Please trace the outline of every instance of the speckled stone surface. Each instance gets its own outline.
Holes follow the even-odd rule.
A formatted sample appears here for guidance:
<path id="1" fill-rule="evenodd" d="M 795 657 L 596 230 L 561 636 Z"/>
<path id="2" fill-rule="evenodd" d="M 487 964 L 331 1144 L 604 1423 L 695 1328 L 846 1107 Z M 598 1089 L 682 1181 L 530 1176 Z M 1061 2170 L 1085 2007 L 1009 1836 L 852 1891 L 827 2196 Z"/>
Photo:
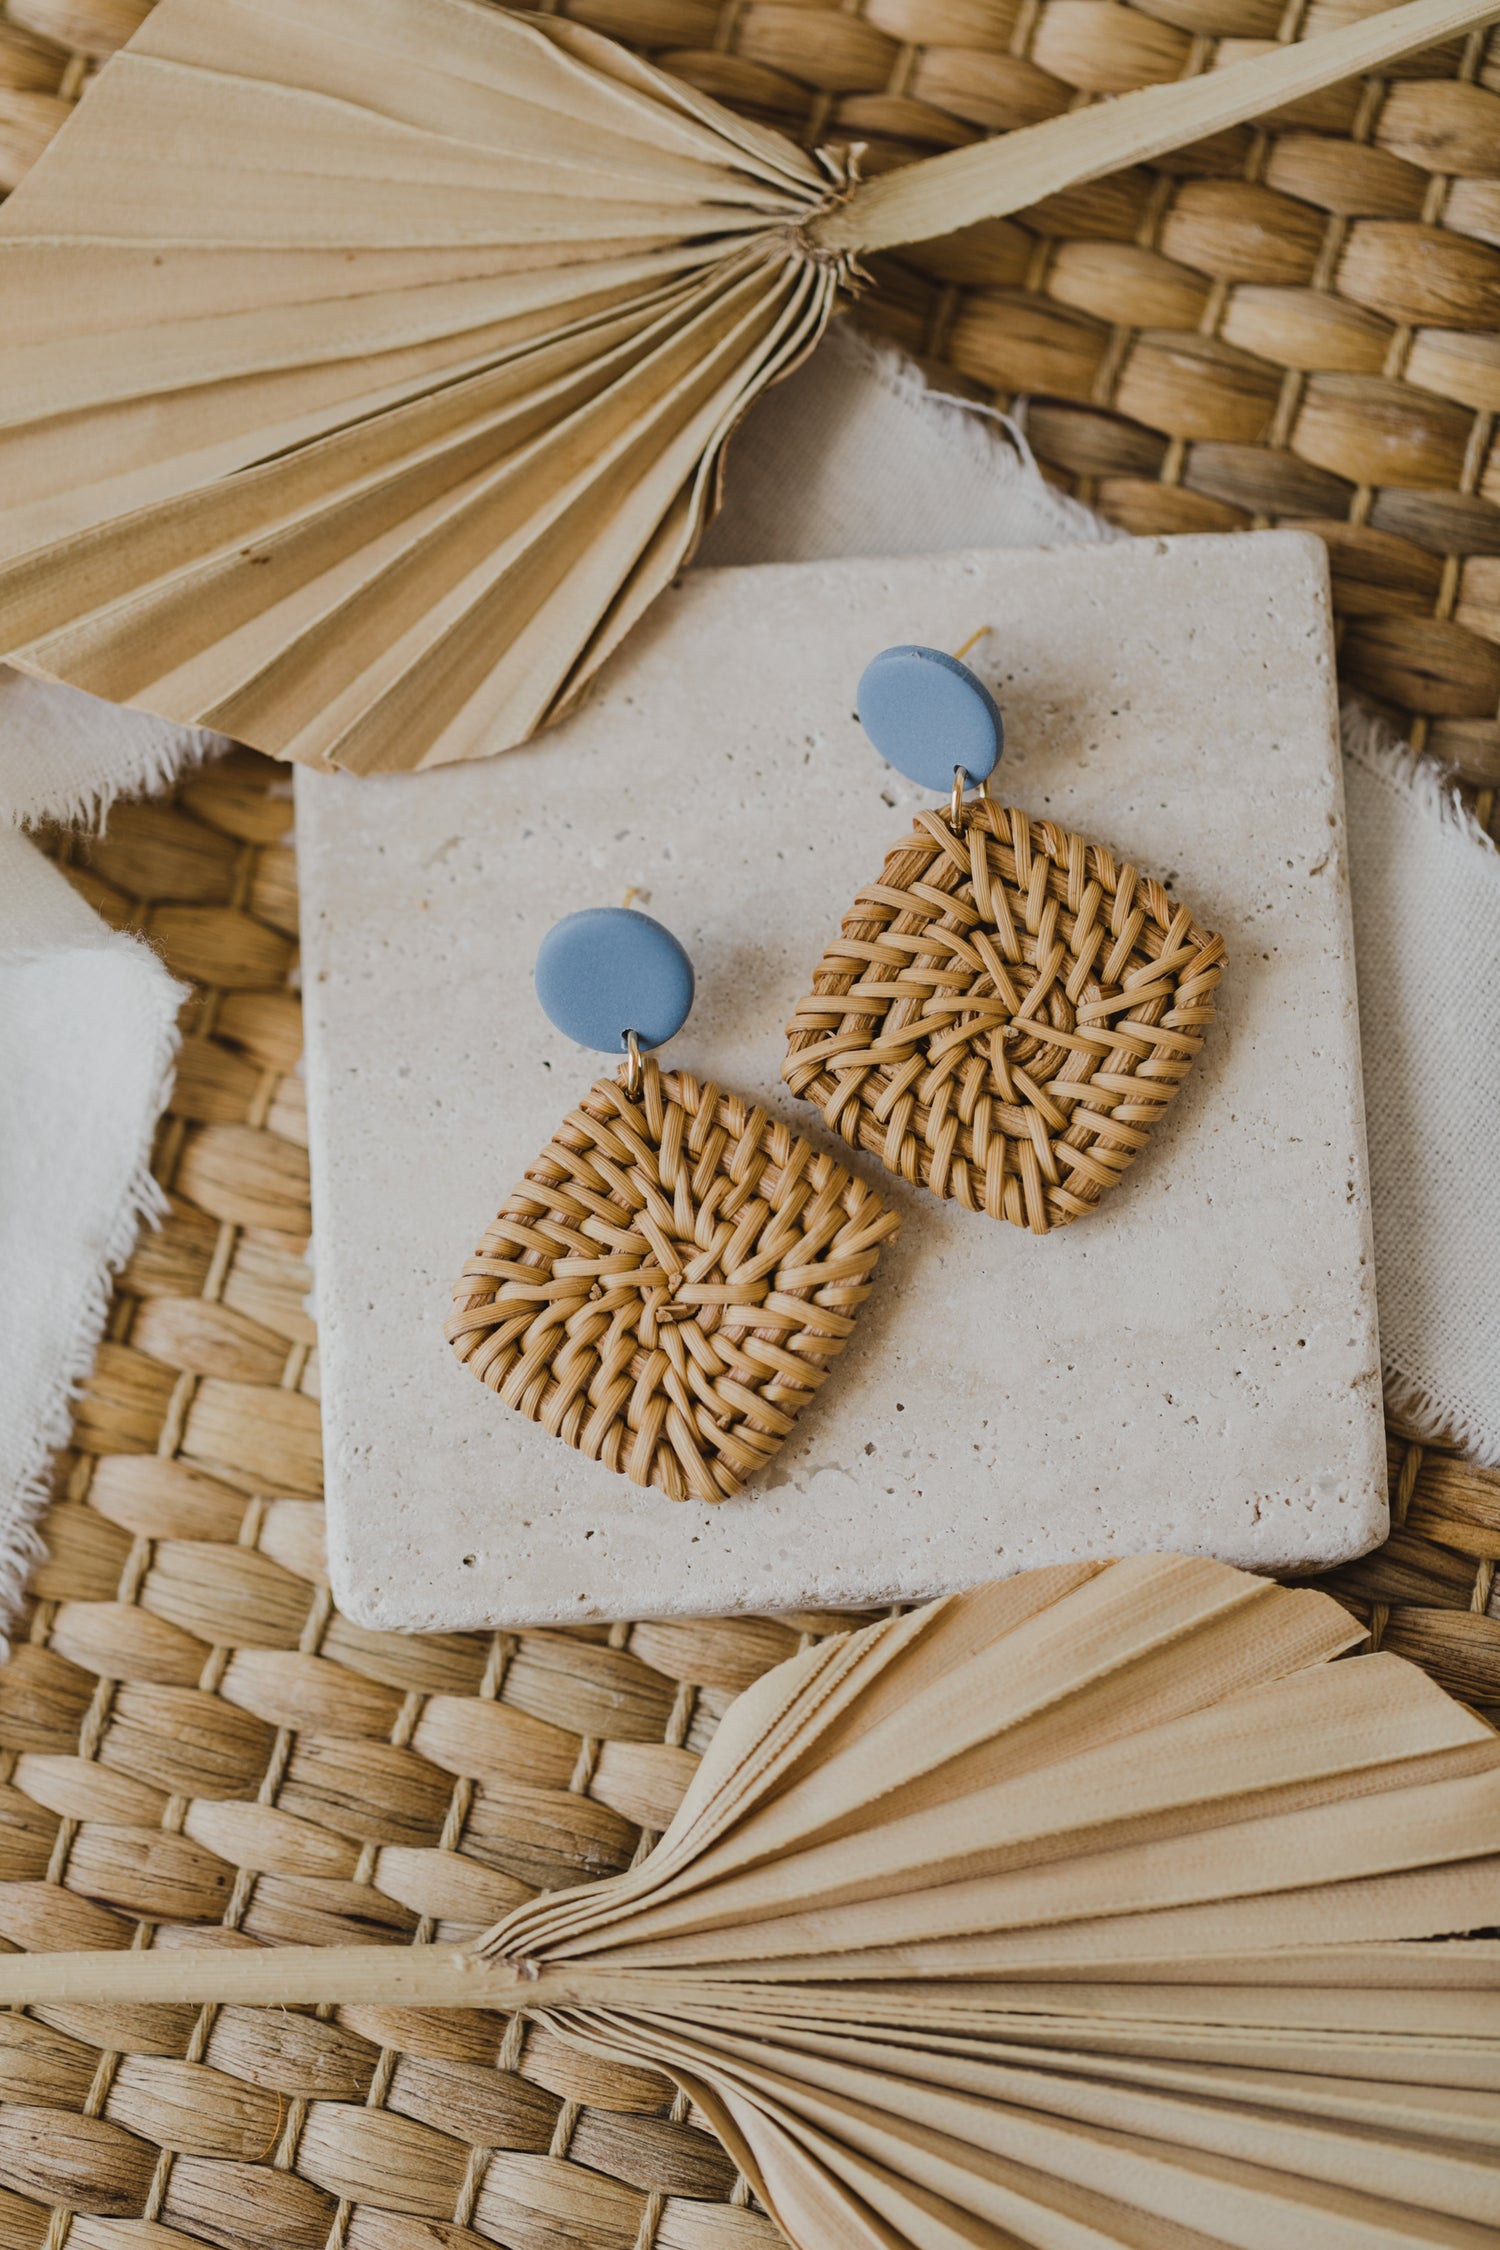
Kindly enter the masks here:
<path id="1" fill-rule="evenodd" d="M 1282 535 L 697 572 L 657 606 L 582 712 L 539 744 L 481 765 L 371 781 L 297 775 L 317 1263 L 332 1574 L 344 1610 L 371 1625 L 417 1628 L 873 1603 L 920 1596 L 1067 1557 L 1175 1547 L 1254 1567 L 1310 1569 L 1366 1549 L 1385 1535 L 1384 1458 L 1354 985 L 1323 549 L 1310 536 Z M 548 923 L 575 907 L 633 901 L 678 932 L 698 969 L 698 1003 L 665 1057 L 822 1130 L 779 1084 L 783 1026 L 830 932 L 926 796 L 879 763 L 853 719 L 853 687 L 872 652 L 898 639 L 955 647 L 984 622 L 996 629 L 970 658 L 1006 708 L 1001 795 L 1100 839 L 1170 884 L 1230 949 L 1219 1018 L 1179 1103 L 1099 1214 L 1042 1240 L 898 1188 L 905 1221 L 848 1352 L 756 1488 L 715 1510 L 634 1488 L 505 1408 L 455 1361 L 441 1334 L 453 1278 L 507 1191 L 596 1074 L 595 1061 L 551 1029 L 532 995 L 531 962 Z"/>

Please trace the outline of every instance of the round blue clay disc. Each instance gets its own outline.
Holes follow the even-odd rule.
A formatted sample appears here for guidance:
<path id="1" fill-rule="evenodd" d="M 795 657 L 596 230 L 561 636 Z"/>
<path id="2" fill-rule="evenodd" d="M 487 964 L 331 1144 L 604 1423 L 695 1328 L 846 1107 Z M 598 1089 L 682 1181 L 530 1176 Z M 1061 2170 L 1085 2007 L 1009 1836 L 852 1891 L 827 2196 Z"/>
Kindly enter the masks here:
<path id="1" fill-rule="evenodd" d="M 1003 718 L 990 692 L 967 666 L 944 651 L 919 645 L 899 645 L 882 651 L 865 668 L 857 689 L 858 718 L 880 754 L 908 778 L 934 792 L 951 790 L 955 768 L 963 767 L 971 784 L 978 784 L 992 773 L 1003 748 Z"/>
<path id="2" fill-rule="evenodd" d="M 626 908 L 589 908 L 571 914 L 553 926 L 542 941 L 535 965 L 535 987 L 543 1010 L 556 1027 L 580 1046 L 614 1054 L 625 1050 L 627 1032 L 634 1031 L 642 1049 L 654 1049 L 669 1040 L 684 1024 L 694 1000 L 694 974 L 688 955 L 670 931 L 645 914 Z"/>

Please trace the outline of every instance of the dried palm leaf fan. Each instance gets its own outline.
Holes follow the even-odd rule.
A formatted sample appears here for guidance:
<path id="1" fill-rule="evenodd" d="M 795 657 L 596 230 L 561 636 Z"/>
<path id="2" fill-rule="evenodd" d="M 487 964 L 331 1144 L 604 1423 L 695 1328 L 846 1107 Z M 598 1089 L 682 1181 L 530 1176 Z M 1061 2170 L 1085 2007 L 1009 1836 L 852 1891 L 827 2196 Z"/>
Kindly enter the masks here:
<path id="1" fill-rule="evenodd" d="M 566 706 L 686 557 L 713 506 L 723 444 L 751 400 L 815 345 L 863 251 L 933 236 L 1151 156 L 1477 24 L 1500 9 L 1463 0 L 1421 0 L 1213 74 L 1146 91 L 857 186 L 838 153 L 804 154 L 568 21 L 512 16 L 478 0 L 161 0 L 0 214 L 0 650 L 25 667 L 180 720 L 206 722 L 278 755 L 365 771 L 446 762 L 518 743 Z"/>
<path id="2" fill-rule="evenodd" d="M 733 1705 L 658 1848 L 631 1873 L 521 1907 L 470 1953 L 432 1947 L 12 1956 L 0 1962 L 0 2002 L 155 2001 L 520 2006 L 588 2053 L 660 2066 L 690 2095 L 799 2250 L 939 2250 L 1026 2244 L 1041 2250 L 1427 2250 L 1493 2246 L 1500 2223 L 1500 1943 L 1446 1938 L 1500 1920 L 1500 1742 L 1491 1728 L 1392 1655 L 1333 1662 L 1362 1632 L 1335 1602 L 1206 1561 L 1162 1557 L 1046 1569 L 821 1643 L 768 1675 Z"/>

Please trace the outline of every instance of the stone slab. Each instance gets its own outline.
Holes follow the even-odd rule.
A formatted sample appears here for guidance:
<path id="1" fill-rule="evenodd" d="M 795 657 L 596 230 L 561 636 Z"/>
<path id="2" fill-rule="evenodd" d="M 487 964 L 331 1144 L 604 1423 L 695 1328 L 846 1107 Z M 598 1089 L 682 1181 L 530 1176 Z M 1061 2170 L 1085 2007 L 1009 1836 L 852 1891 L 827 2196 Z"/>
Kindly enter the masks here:
<path id="1" fill-rule="evenodd" d="M 1354 981 L 1324 554 L 1311 536 L 1277 535 L 695 572 L 659 604 L 581 712 L 541 743 L 490 762 L 407 778 L 296 777 L 331 1560 L 337 1599 L 361 1622 L 416 1629 L 892 1602 L 1079 1555 L 1182 1548 L 1262 1569 L 1312 1569 L 1365 1550 L 1385 1535 L 1384 1454 Z M 996 628 L 973 658 L 1007 709 L 1003 795 L 1097 837 L 1173 886 L 1229 945 L 1220 1017 L 1181 1100 L 1100 1214 L 1042 1240 L 903 1189 L 904 1224 L 852 1346 L 757 1488 L 715 1510 L 635 1488 L 506 1409 L 454 1360 L 441 1335 L 453 1277 L 500 1201 L 595 1074 L 594 1061 L 550 1029 L 530 989 L 538 939 L 563 911 L 633 897 L 684 940 L 697 966 L 699 1002 L 668 1058 L 822 1130 L 779 1084 L 783 1026 L 829 934 L 924 796 L 877 761 L 852 716 L 852 689 L 869 654 L 898 639 L 955 647 L 984 622 Z"/>

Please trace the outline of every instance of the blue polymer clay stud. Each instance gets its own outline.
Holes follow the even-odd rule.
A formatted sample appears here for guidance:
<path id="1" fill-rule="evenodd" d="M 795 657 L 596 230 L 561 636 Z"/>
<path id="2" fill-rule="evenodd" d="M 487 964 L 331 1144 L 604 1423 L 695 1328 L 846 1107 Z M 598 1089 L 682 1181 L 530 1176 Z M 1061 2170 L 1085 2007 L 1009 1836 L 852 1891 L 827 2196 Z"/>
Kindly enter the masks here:
<path id="1" fill-rule="evenodd" d="M 694 1001 L 694 976 L 691 961 L 678 940 L 660 922 L 629 908 L 591 908 L 575 912 L 552 926 L 541 943 L 535 966 L 535 986 L 541 1006 L 553 1024 L 578 1045 L 615 1055 L 624 1051 L 632 1031 L 641 1050 L 655 1049 L 670 1040 L 685 1023 Z"/>
<path id="2" fill-rule="evenodd" d="M 878 752 L 905 776 L 933 792 L 950 790 L 960 769 L 972 786 L 983 783 L 993 771 L 1003 750 L 1004 728 L 1001 711 L 987 688 L 965 664 L 941 650 L 914 644 L 889 647 L 871 660 L 860 678 L 857 693 L 857 716 Z"/>

